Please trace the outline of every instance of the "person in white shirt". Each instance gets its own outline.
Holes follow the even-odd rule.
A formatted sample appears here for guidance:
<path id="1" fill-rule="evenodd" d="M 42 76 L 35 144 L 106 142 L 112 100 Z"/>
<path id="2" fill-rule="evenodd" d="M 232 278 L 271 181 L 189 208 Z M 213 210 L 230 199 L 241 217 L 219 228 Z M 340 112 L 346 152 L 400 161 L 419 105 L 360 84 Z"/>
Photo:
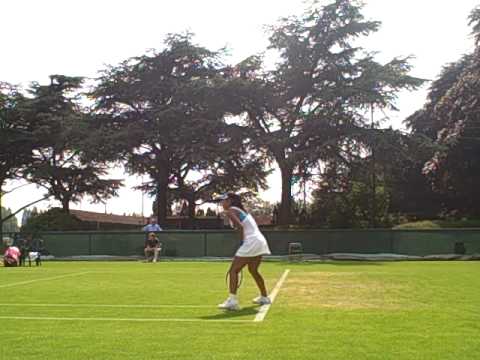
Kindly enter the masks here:
<path id="1" fill-rule="evenodd" d="M 149 222 L 150 223 L 143 227 L 143 231 L 148 233 L 153 232 L 157 232 L 162 231 L 162 228 L 157 224 L 157 220 L 156 217 L 152 216 L 149 221 Z"/>
<path id="2" fill-rule="evenodd" d="M 265 305 L 271 302 L 268 296 L 263 277 L 258 270 L 262 260 L 262 256 L 271 254 L 268 244 L 264 236 L 260 231 L 252 215 L 248 213 L 243 206 L 239 195 L 232 193 L 227 193 L 216 200 L 220 200 L 222 205 L 231 224 L 240 232 L 242 241 L 240 246 L 237 251 L 231 265 L 229 272 L 229 287 L 230 293 L 228 298 L 224 303 L 219 304 L 219 308 L 227 310 L 239 310 L 239 305 L 237 296 L 239 272 L 246 266 L 254 279 L 260 291 L 260 296 L 254 299 L 253 302 L 260 305 Z"/>

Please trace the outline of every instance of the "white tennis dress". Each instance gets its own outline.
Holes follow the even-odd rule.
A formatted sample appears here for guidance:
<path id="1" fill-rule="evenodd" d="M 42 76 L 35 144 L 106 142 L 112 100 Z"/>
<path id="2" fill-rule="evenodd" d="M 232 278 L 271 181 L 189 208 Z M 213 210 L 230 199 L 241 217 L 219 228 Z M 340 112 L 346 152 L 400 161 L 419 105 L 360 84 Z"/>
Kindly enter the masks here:
<path id="1" fill-rule="evenodd" d="M 243 242 L 237 251 L 235 255 L 239 257 L 254 257 L 262 255 L 267 255 L 271 254 L 268 244 L 264 236 L 260 231 L 256 222 L 252 215 L 249 214 L 237 207 L 231 207 L 239 212 L 239 218 L 241 222 L 243 228 L 244 236 Z"/>

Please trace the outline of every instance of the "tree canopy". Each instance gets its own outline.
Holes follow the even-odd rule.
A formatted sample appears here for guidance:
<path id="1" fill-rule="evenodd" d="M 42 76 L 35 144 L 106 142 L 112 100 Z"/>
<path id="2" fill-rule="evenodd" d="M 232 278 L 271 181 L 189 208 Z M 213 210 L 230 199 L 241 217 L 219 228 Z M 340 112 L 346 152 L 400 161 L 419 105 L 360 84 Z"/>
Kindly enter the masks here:
<path id="1" fill-rule="evenodd" d="M 411 68 L 408 58 L 395 58 L 383 65 L 374 60 L 374 55 L 355 45 L 358 38 L 366 36 L 378 30 L 380 22 L 365 20 L 361 12 L 362 6 L 356 1 L 338 0 L 322 7 L 316 3 L 302 16 L 294 16 L 283 19 L 276 25 L 270 28 L 270 49 L 277 53 L 280 59 L 273 70 L 267 69 L 258 57 L 251 57 L 237 66 L 240 79 L 244 79 L 244 85 L 238 88 L 247 123 L 257 132 L 256 142 L 259 149 L 264 149 L 280 168 L 282 179 L 282 193 L 279 222 L 283 224 L 289 223 L 292 204 L 292 181 L 294 176 L 303 176 L 310 167 L 317 167 L 318 161 L 327 161 L 339 157 L 345 148 L 345 143 L 358 129 L 366 126 L 365 111 L 371 107 L 395 109 L 395 102 L 398 91 L 405 89 L 416 89 L 424 81 L 409 75 Z"/>
<path id="2" fill-rule="evenodd" d="M 31 134 L 37 140 L 32 152 L 32 163 L 25 172 L 27 180 L 46 189 L 49 195 L 61 202 L 63 210 L 68 212 L 70 203 L 79 201 L 86 195 L 91 196 L 95 202 L 116 195 L 121 183 L 120 181 L 103 179 L 107 174 L 108 167 L 86 155 L 93 150 L 86 146 L 86 140 L 90 137 L 89 116 L 83 112 L 77 100 L 83 79 L 79 77 L 71 77 L 60 75 L 52 75 L 50 85 L 42 85 L 34 83 L 29 91 L 31 96 L 25 101 L 22 115 L 31 125 Z"/>
<path id="3" fill-rule="evenodd" d="M 264 173 L 257 159 L 251 156 L 243 156 L 248 150 L 248 145 L 242 141 L 244 136 L 238 127 L 225 121 L 225 116 L 231 112 L 229 102 L 222 91 L 227 75 L 221 61 L 222 51 L 214 52 L 193 43 L 191 33 L 171 35 L 166 39 L 163 50 L 127 60 L 117 66 L 110 67 L 103 72 L 98 85 L 91 95 L 96 100 L 96 113 L 105 119 L 104 130 L 113 135 L 114 147 L 120 158 L 125 161 L 130 174 L 148 174 L 153 181 L 145 187 L 156 195 L 157 213 L 161 223 L 165 219 L 167 212 L 167 196 L 171 186 L 175 193 L 191 202 L 191 213 L 194 214 L 196 198 L 204 198 L 223 188 L 257 187 L 262 181 Z M 190 180 L 186 178 L 192 170 L 203 174 L 199 180 Z M 261 182 L 252 181 L 253 177 Z"/>
<path id="4" fill-rule="evenodd" d="M 431 86 L 425 105 L 405 120 L 412 133 L 382 127 L 373 114 L 397 109 L 396 100 L 400 91 L 416 89 L 426 81 L 411 75 L 411 57 L 397 57 L 379 63 L 376 53 L 359 45 L 361 40 L 379 30 L 381 23 L 364 18 L 362 2 L 354 0 L 333 0 L 329 3 L 313 2 L 303 14 L 284 18 L 268 28 L 269 44 L 266 53 L 277 62 L 269 65 L 263 55 L 253 54 L 237 64 L 228 64 L 226 49 L 212 50 L 195 42 L 190 32 L 167 35 L 160 48 L 104 68 L 88 90 L 83 77 L 51 74 L 49 84 L 32 83 L 26 90 L 6 83 L 0 83 L 0 202 L 8 181 L 22 179 L 46 189 L 46 198 L 54 198 L 62 204 L 62 211 L 68 213 L 71 204 L 89 198 L 94 201 L 102 201 L 118 194 L 122 180 L 108 178 L 109 169 L 121 165 L 129 176 L 147 176 L 149 180 L 138 187 L 156 197 L 154 212 L 162 224 L 174 203 L 183 203 L 188 216 L 194 217 L 198 206 L 227 191 L 242 192 L 251 202 L 266 186 L 266 176 L 277 166 L 281 177 L 281 202 L 275 205 L 252 201 L 266 211 L 273 211 L 278 224 L 287 225 L 296 222 L 334 226 L 388 226 L 396 214 L 437 214 L 444 210 L 480 216 L 477 204 L 480 199 L 480 162 L 477 155 L 480 150 L 480 8 L 473 9 L 470 18 L 476 50 L 445 66 Z M 307 183 L 314 189 L 313 202 L 308 202 Z M 21 208 L 0 217 L 2 223 L 16 214 Z"/>
<path id="5" fill-rule="evenodd" d="M 475 8 L 470 15 L 470 24 L 473 28 L 476 47 L 473 53 L 465 55 L 456 62 L 445 66 L 438 78 L 433 82 L 425 106 L 410 117 L 407 121 L 415 133 L 420 133 L 428 136 L 434 140 L 438 148 L 434 155 L 426 163 L 423 170 L 425 175 L 429 176 L 436 191 L 443 195 L 444 208 L 450 211 L 458 211 L 463 214 L 480 215 L 478 208 L 480 193 L 478 186 L 480 179 L 480 162 L 478 156 L 480 149 L 480 103 L 479 99 L 480 89 L 480 8 Z"/>

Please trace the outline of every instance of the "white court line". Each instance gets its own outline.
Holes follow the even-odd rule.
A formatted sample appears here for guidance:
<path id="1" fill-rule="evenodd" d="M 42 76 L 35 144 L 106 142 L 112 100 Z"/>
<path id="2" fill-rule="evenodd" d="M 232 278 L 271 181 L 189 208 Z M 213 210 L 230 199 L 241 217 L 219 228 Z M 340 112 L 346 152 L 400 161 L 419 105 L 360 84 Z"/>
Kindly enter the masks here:
<path id="1" fill-rule="evenodd" d="M 80 307 L 89 307 L 96 308 L 94 307 L 103 308 L 215 308 L 211 305 L 184 305 L 162 304 L 155 305 L 155 304 L 150 305 L 146 304 L 124 304 L 126 305 L 118 304 L 52 304 L 30 303 L 0 303 L 0 307 L 58 307 L 64 307 L 68 308 L 73 307 L 77 308 Z"/>
<path id="2" fill-rule="evenodd" d="M 90 317 L 83 318 L 81 317 L 41 317 L 19 316 L 0 316 L 0 319 L 13 320 L 31 320 L 64 321 L 104 321 L 127 322 L 202 322 L 206 323 L 211 322 L 222 323 L 220 322 L 231 323 L 237 322 L 240 323 L 252 323 L 252 320 L 248 320 L 218 319 L 206 319 L 184 318 L 112 318 Z"/>
<path id="3" fill-rule="evenodd" d="M 90 273 L 90 270 L 86 272 L 74 273 L 45 278 L 42 278 L 33 280 L 18 282 L 1 285 L 0 284 L 0 288 L 12 287 L 13 286 L 28 284 L 41 281 L 45 281 L 58 279 L 67 277 L 78 276 Z"/>
<path id="4" fill-rule="evenodd" d="M 270 304 L 262 305 L 259 310 L 253 321 L 255 322 L 259 322 L 263 321 L 267 314 L 277 295 L 279 291 L 287 277 L 290 271 L 290 269 L 286 269 L 283 274 L 270 294 L 270 298 L 271 302 Z"/>

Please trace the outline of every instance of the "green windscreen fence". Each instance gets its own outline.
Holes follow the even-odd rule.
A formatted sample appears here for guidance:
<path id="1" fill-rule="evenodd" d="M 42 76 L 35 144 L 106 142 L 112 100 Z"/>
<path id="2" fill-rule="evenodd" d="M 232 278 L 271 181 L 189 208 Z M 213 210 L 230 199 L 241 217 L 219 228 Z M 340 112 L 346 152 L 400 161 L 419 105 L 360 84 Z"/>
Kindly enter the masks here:
<path id="1" fill-rule="evenodd" d="M 462 244 L 467 254 L 480 253 L 480 229 L 467 230 L 307 230 L 289 231 L 267 230 L 263 231 L 273 255 L 287 255 L 289 243 L 296 242 L 302 244 L 304 252 L 312 254 L 349 253 L 368 254 L 388 253 L 423 256 L 428 255 L 453 254 L 458 243 Z M 56 257 L 87 255 L 106 255 L 123 256 L 142 255 L 146 234 L 138 232 L 45 232 L 40 235 L 48 251 Z M 165 231 L 158 233 L 159 240 L 163 245 L 163 255 L 182 257 L 229 257 L 233 255 L 240 244 L 239 235 L 232 231 L 211 230 L 207 231 Z"/>

